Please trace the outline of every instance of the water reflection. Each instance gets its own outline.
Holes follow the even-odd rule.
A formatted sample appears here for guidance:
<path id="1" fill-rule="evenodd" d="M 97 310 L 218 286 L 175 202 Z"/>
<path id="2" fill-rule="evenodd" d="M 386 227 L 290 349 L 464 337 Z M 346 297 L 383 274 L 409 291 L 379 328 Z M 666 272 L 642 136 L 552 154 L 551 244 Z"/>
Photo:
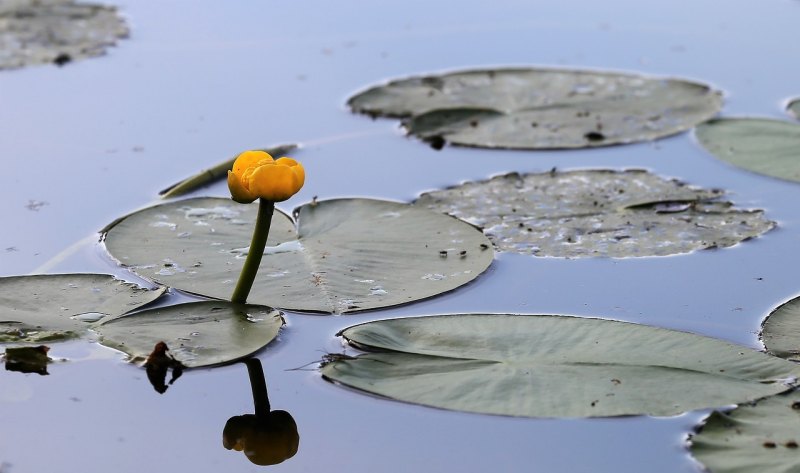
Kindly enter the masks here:
<path id="1" fill-rule="evenodd" d="M 165 342 L 161 341 L 156 344 L 153 351 L 148 357 L 144 365 L 148 380 L 156 391 L 161 394 L 165 393 L 170 385 L 171 385 L 182 375 L 185 368 L 183 364 L 168 353 L 169 349 Z M 167 383 L 166 377 L 169 370 L 172 370 L 171 380 Z"/>
<path id="2" fill-rule="evenodd" d="M 223 431 L 223 446 L 229 450 L 242 451 L 252 463 L 263 466 L 278 464 L 296 455 L 299 443 L 299 436 L 295 421 L 288 412 L 280 410 L 271 410 L 262 366 L 260 360 L 252 358 L 244 361 L 247 367 L 252 390 L 255 413 L 231 417 L 227 422 Z"/>
<path id="3" fill-rule="evenodd" d="M 5 361 L 5 369 L 9 371 L 14 371 L 24 373 L 35 373 L 41 375 L 48 375 L 47 365 L 51 360 L 47 354 L 51 348 L 44 345 L 33 347 L 25 347 L 7 348 L 3 357 Z"/>

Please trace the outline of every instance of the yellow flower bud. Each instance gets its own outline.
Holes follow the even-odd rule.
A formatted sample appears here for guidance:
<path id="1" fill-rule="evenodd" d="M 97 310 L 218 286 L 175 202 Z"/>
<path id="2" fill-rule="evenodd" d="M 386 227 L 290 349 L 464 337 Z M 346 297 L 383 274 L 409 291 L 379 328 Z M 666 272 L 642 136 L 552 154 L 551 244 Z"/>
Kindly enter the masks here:
<path id="1" fill-rule="evenodd" d="M 228 172 L 228 184 L 233 200 L 242 203 L 251 203 L 259 197 L 274 202 L 285 201 L 300 190 L 304 184 L 305 174 L 302 165 L 293 159 L 284 157 L 275 160 L 267 153 L 263 151 L 245 151 L 236 158 L 232 170 Z"/>

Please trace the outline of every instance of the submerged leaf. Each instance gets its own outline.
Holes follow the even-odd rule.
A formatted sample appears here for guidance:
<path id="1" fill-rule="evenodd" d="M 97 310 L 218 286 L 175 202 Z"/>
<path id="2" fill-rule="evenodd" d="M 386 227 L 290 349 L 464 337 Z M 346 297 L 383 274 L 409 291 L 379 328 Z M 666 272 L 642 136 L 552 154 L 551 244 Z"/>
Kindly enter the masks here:
<path id="1" fill-rule="evenodd" d="M 14 0 L 0 3 L 0 43 L 4 51 L 0 56 L 0 69 L 17 68 L 35 64 L 51 63 L 61 66 L 72 61 L 103 54 L 108 46 L 114 45 L 117 39 L 128 36 L 128 29 L 114 7 L 88 3 L 77 3 L 71 0 Z"/>
<path id="2" fill-rule="evenodd" d="M 83 336 L 91 323 L 105 316 L 117 316 L 135 309 L 156 299 L 164 292 L 165 288 L 147 289 L 117 279 L 110 275 L 96 274 L 61 274 L 51 275 L 17 276 L 0 278 L 0 343 L 32 343 L 53 342 Z"/>
<path id="3" fill-rule="evenodd" d="M 447 213 L 482 227 L 499 250 L 539 256 L 574 257 L 619 257 L 660 256 L 690 252 L 699 249 L 730 246 L 763 233 L 774 227 L 775 223 L 764 218 L 763 211 L 734 210 L 731 203 L 718 200 L 723 193 L 719 190 L 707 190 L 689 186 L 675 180 L 668 180 L 641 170 L 614 171 L 608 170 L 554 172 L 521 175 L 513 173 L 423 194 L 414 204 L 423 207 Z"/>
<path id="4" fill-rule="evenodd" d="M 378 351 L 353 358 L 339 358 L 323 366 L 322 373 L 326 378 L 354 388 L 401 401 L 460 411 L 527 417 L 590 417 L 646 414 L 660 416 L 676 415 L 691 410 L 743 402 L 786 391 L 800 371 L 793 363 L 739 346 L 697 335 L 617 321 L 561 316 L 472 314 L 394 319 L 367 323 L 345 329 L 341 335 L 356 347 Z"/>
<path id="5" fill-rule="evenodd" d="M 277 211 L 273 215 L 269 239 L 250 297 L 250 301 L 291 310 L 331 313 L 341 313 L 385 307 L 427 298 L 456 288 L 474 279 L 489 266 L 493 258 L 489 242 L 479 230 L 454 218 L 405 204 L 367 199 L 338 199 L 307 204 L 296 210 L 297 230 L 287 216 Z M 223 299 L 230 298 L 247 253 L 258 206 L 233 203 L 230 199 L 202 198 L 169 203 L 142 210 L 123 219 L 109 229 L 105 237 L 106 246 L 111 255 L 140 275 L 186 291 Z"/>
<path id="6" fill-rule="evenodd" d="M 100 335 L 100 343 L 127 353 L 133 363 L 149 359 L 154 346 L 161 343 L 170 348 L 171 357 L 185 367 L 192 368 L 232 362 L 250 355 L 263 348 L 276 337 L 284 321 L 278 311 L 265 306 L 232 304 L 224 301 L 215 301 L 182 304 L 143 311 L 104 322 L 92 328 Z"/>
<path id="7" fill-rule="evenodd" d="M 495 148 L 533 149 L 594 147 L 650 140 L 684 131 L 716 114 L 723 103 L 720 93 L 703 84 L 679 79 L 655 78 L 623 73 L 556 69 L 522 68 L 518 69 L 474 70 L 396 80 L 364 91 L 351 98 L 348 103 L 353 111 L 374 116 L 402 118 L 409 133 L 434 144 L 448 142 L 460 145 Z"/>
<path id="8" fill-rule="evenodd" d="M 700 144 L 717 158 L 744 169 L 761 174 L 796 182 L 800 181 L 800 124 L 779 120 L 756 118 L 727 118 L 713 120 L 699 125 L 696 130 L 696 136 Z"/>
<path id="9" fill-rule="evenodd" d="M 760 400 L 752 405 L 742 405 L 729 412 L 713 412 L 690 439 L 691 454 L 709 470 L 715 473 L 742 473 L 747 472 L 770 473 L 800 472 L 800 392 L 794 391 L 786 395 L 779 395 Z"/>

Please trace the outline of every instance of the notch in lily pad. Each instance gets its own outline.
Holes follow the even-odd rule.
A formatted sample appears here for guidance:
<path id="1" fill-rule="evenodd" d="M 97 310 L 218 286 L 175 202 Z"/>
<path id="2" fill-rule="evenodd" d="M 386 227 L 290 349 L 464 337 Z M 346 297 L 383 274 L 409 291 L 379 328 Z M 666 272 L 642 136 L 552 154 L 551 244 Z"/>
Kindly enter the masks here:
<path id="1" fill-rule="evenodd" d="M 439 150 L 446 142 L 458 145 L 490 148 L 531 149 L 586 148 L 652 140 L 684 131 L 714 116 L 722 106 L 722 95 L 707 85 L 682 79 L 660 78 L 627 73 L 547 68 L 511 68 L 462 71 L 401 79 L 369 88 L 349 99 L 348 104 L 353 111 L 376 117 L 400 118 L 408 133 L 428 142 Z"/>
<path id="2" fill-rule="evenodd" d="M 36 344 L 58 342 L 87 335 L 91 324 L 104 317 L 118 316 L 141 307 L 155 300 L 163 294 L 166 288 L 162 286 L 150 289 L 117 279 L 113 276 L 104 274 L 58 274 L 52 275 L 13 276 L 0 278 L 0 343 L 23 344 Z"/>
<path id="3" fill-rule="evenodd" d="M 721 199 L 724 194 L 722 190 L 697 188 L 673 179 L 666 179 L 643 170 L 582 170 L 561 172 L 554 169 L 549 172 L 525 174 L 511 173 L 483 181 L 471 182 L 421 195 L 413 205 L 449 214 L 483 228 L 498 250 L 538 256 L 569 257 L 629 257 L 662 256 L 685 253 L 700 249 L 728 247 L 762 234 L 773 228 L 776 223 L 765 218 L 762 210 L 743 210 L 734 208 L 732 203 Z"/>
<path id="4" fill-rule="evenodd" d="M 479 229 L 455 218 L 408 204 L 369 199 L 335 199 L 311 202 L 294 210 L 296 221 L 278 210 L 272 215 L 269 236 L 248 301 L 289 310 L 325 313 L 343 313 L 387 307 L 419 300 L 458 288 L 479 276 L 493 261 L 492 245 Z M 229 299 L 250 250 L 252 226 L 258 212 L 258 204 L 245 205 L 218 198 L 197 198 L 166 203 L 145 209 L 123 218 L 109 228 L 104 236 L 106 248 L 114 258 L 141 276 L 189 292 L 222 299 Z"/>
<path id="5" fill-rule="evenodd" d="M 756 173 L 794 182 L 800 182 L 800 124 L 787 121 L 764 118 L 722 118 L 709 121 L 698 126 L 695 132 L 698 142 L 709 152 L 719 159 L 740 168 Z"/>
<path id="6" fill-rule="evenodd" d="M 800 367 L 785 360 L 729 343 L 693 334 L 629 323 L 589 318 L 545 315 L 459 314 L 375 321 L 347 328 L 341 334 L 350 344 L 369 353 L 354 357 L 336 357 L 320 368 L 324 377 L 341 385 L 399 401 L 446 409 L 477 413 L 526 417 L 601 417 L 631 415 L 673 416 L 691 410 L 745 402 L 786 391 L 794 386 Z"/>

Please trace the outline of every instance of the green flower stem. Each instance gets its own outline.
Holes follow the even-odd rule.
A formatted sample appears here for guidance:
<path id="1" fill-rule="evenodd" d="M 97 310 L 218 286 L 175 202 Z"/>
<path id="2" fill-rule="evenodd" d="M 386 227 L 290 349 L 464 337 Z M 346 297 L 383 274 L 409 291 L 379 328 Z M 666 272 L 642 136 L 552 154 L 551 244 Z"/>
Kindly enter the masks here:
<path id="1" fill-rule="evenodd" d="M 254 232 L 247 256 L 231 300 L 234 303 L 245 304 L 257 274 L 267 241 L 274 209 L 274 202 L 261 198 L 259 201 L 259 207 Z"/>
<path id="2" fill-rule="evenodd" d="M 262 365 L 259 359 L 255 358 L 250 358 L 244 361 L 247 367 L 250 380 L 254 403 L 255 413 L 256 417 L 265 417 L 271 410 L 267 392 L 266 382 Z"/>

